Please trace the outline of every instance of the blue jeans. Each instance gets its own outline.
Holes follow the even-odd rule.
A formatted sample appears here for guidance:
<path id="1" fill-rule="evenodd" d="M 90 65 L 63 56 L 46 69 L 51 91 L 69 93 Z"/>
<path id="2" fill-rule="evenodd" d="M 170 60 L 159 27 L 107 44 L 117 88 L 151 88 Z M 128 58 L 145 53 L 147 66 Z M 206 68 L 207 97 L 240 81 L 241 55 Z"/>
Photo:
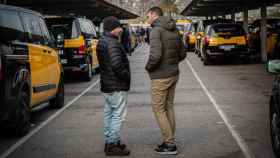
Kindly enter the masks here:
<path id="1" fill-rule="evenodd" d="M 104 127 L 105 143 L 109 143 L 109 144 L 118 142 L 121 140 L 120 136 L 120 132 L 122 125 L 122 123 L 125 119 L 127 112 L 127 92 L 123 91 L 119 92 L 107 93 L 104 93 L 105 100 L 104 117 Z"/>

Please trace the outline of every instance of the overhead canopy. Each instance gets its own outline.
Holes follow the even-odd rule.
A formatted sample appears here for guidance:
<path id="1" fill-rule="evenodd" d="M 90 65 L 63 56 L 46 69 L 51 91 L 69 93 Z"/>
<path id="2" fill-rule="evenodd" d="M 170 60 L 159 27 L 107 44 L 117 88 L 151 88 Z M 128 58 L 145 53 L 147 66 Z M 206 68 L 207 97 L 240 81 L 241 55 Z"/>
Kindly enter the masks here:
<path id="1" fill-rule="evenodd" d="M 129 19 L 136 18 L 139 16 L 135 14 L 121 8 L 105 1 L 106 0 L 7 0 L 7 5 L 12 5 L 19 6 L 32 9 L 32 10 L 36 10 L 44 14 L 53 15 L 67 15 L 72 14 L 81 16 L 85 16 L 92 19 L 96 21 L 99 21 L 105 17 L 114 15 L 120 19 Z"/>
<path id="2" fill-rule="evenodd" d="M 272 5 L 278 2 L 280 2 L 280 0 L 192 0 L 187 7 L 183 10 L 181 14 L 183 15 L 190 16 L 207 16 L 222 15 L 234 13 L 242 11 L 244 8 L 253 9 L 259 8 L 259 7 L 263 5 L 268 5 L 266 6 Z"/>

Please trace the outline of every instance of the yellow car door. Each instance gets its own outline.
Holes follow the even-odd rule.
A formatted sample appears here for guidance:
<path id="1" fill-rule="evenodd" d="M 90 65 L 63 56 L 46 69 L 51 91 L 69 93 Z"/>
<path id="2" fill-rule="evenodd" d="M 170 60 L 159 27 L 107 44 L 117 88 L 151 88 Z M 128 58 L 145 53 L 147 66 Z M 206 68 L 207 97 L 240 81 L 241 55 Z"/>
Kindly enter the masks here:
<path id="1" fill-rule="evenodd" d="M 40 19 L 41 28 L 44 39 L 44 43 L 45 61 L 47 68 L 48 66 L 47 72 L 45 77 L 48 78 L 48 98 L 53 97 L 55 94 L 56 96 L 57 89 L 60 79 L 61 70 L 60 69 L 59 59 L 57 51 L 53 48 L 52 48 L 49 46 L 55 47 L 54 44 L 53 40 L 51 38 L 46 25 L 43 19 Z"/>
<path id="2" fill-rule="evenodd" d="M 31 105 L 35 105 L 47 99 L 48 95 L 47 91 L 49 87 L 48 78 L 48 69 L 46 57 L 47 50 L 46 49 L 43 45 L 44 40 L 42 32 L 40 23 L 40 19 L 39 17 L 29 13 L 21 13 L 21 14 L 23 21 L 27 34 L 29 37 L 29 41 L 28 48 L 30 65 L 31 81 L 32 88 L 31 101 Z"/>
<path id="3" fill-rule="evenodd" d="M 30 66 L 31 76 L 32 90 L 32 94 L 31 105 L 35 105 L 45 100 L 48 96 L 47 90 L 48 86 L 48 75 L 49 77 L 48 70 L 47 61 L 46 50 L 45 48 L 39 45 L 31 44 L 29 44 L 29 56 Z"/>

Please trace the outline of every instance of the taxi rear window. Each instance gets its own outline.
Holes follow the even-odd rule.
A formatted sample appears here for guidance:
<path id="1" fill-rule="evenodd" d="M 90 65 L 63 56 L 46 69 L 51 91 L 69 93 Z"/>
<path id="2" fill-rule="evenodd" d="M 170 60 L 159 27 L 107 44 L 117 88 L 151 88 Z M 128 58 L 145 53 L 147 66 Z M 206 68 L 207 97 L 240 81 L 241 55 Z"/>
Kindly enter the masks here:
<path id="1" fill-rule="evenodd" d="M 55 38 L 60 34 L 63 34 L 65 39 L 77 38 L 79 36 L 78 29 L 77 29 L 75 21 L 72 19 L 53 19 L 49 18 L 51 19 L 46 19 L 46 23 L 49 30 Z"/>
<path id="2" fill-rule="evenodd" d="M 218 35 L 221 36 L 225 35 L 236 36 L 241 36 L 245 35 L 245 32 L 243 28 L 241 27 L 243 26 L 237 25 L 217 25 L 213 27 L 214 32 Z"/>

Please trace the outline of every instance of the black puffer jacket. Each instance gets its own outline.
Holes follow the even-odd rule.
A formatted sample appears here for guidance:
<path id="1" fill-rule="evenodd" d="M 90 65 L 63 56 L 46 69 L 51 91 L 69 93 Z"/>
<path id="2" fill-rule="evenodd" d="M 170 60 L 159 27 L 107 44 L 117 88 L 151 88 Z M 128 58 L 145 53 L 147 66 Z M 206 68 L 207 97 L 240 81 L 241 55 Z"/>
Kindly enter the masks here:
<path id="1" fill-rule="evenodd" d="M 125 53 L 125 51 L 121 44 L 119 43 L 118 38 L 114 36 L 107 32 L 106 31 L 99 41 L 97 45 L 97 56 L 99 61 L 101 76 L 101 91 L 105 93 L 109 93 L 119 91 L 128 91 L 130 88 L 130 68 L 128 59 Z"/>
<path id="2" fill-rule="evenodd" d="M 152 24 L 152 30 L 150 34 L 150 52 L 149 59 L 146 65 L 146 69 L 149 73 L 151 79 L 160 79 L 175 76 L 179 74 L 179 69 L 178 65 L 180 61 L 184 60 L 186 56 L 186 51 L 184 47 L 183 42 L 177 30 L 175 21 L 170 18 L 161 16 Z"/>

